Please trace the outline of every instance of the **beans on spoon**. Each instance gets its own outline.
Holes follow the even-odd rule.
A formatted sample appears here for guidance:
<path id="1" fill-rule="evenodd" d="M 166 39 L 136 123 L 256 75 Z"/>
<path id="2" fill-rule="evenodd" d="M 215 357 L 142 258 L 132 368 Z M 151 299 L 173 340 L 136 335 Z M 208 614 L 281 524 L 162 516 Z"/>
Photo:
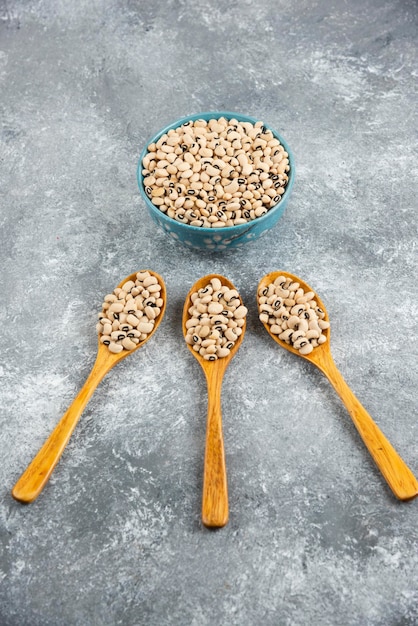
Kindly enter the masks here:
<path id="1" fill-rule="evenodd" d="M 409 500 L 418 496 L 418 481 L 350 389 L 335 364 L 330 349 L 330 327 L 328 315 L 325 306 L 319 297 L 309 285 L 295 275 L 282 271 L 276 271 L 264 276 L 259 283 L 257 293 L 257 302 L 260 320 L 271 337 L 283 348 L 311 362 L 318 367 L 331 383 L 345 405 L 364 443 L 395 496 L 401 500 Z M 304 304 L 299 313 L 294 307 Z M 307 336 L 315 328 L 316 333 Z M 274 297 L 281 300 L 275 303 Z M 299 317 L 299 321 L 291 317 Z M 272 295 L 271 303 L 267 304 Z"/>
<path id="2" fill-rule="evenodd" d="M 221 396 L 222 380 L 227 367 L 240 346 L 245 334 L 247 310 L 233 284 L 226 278 L 217 274 L 210 274 L 198 280 L 189 291 L 184 304 L 182 323 L 184 337 L 189 349 L 201 365 L 207 381 L 208 401 L 202 507 L 202 521 L 206 527 L 221 527 L 227 525 L 229 514 L 226 469 L 222 427 Z M 222 304 L 222 307 L 213 305 Z"/>
<path id="3" fill-rule="evenodd" d="M 75 399 L 42 447 L 17 482 L 12 491 L 12 496 L 17 500 L 23 503 L 29 503 L 36 499 L 43 489 L 59 460 L 83 411 L 98 385 L 107 373 L 118 363 L 146 343 L 156 331 L 164 315 L 166 304 L 166 288 L 162 277 L 149 269 L 139 273 L 134 273 L 123 280 L 115 290 L 114 294 L 122 291 L 127 295 L 127 283 L 134 283 L 132 288 L 129 284 L 130 289 L 135 288 L 135 284 L 138 280 L 138 274 L 147 274 L 155 278 L 151 284 L 158 284 L 161 288 L 159 314 L 154 320 L 152 325 L 145 327 L 148 332 L 127 338 L 132 342 L 133 338 L 138 343 L 125 343 L 130 330 L 119 332 L 124 334 L 123 338 L 103 342 L 103 333 L 99 331 L 98 350 L 96 360 L 90 373 L 84 385 Z M 105 315 L 102 311 L 100 319 L 103 320 L 102 329 L 104 329 L 104 323 L 110 323 L 110 312 Z M 109 299 L 109 309 L 115 300 Z M 119 306 L 114 311 L 118 317 Z"/>

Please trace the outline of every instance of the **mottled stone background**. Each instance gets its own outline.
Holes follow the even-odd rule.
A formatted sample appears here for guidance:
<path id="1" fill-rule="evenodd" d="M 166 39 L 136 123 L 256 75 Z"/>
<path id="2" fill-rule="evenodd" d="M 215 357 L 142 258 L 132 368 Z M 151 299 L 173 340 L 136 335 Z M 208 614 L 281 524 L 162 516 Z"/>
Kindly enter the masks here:
<path id="1" fill-rule="evenodd" d="M 300 275 L 318 291 L 330 310 L 334 359 L 349 384 L 412 470 L 418 475 L 417 88 L 417 3 L 413 0 L 314 1 L 159 0 L 2 0 L 0 19 L 0 199 L 1 363 L 0 367 L 1 473 L 0 626 L 231 626 L 410 626 L 418 624 L 418 503 L 397 501 L 376 469 L 338 397 L 317 369 L 278 348 L 268 337 L 255 316 L 255 288 L 266 272 L 282 268 Z M 205 255 L 179 247 L 151 222 L 137 190 L 135 173 L 138 156 L 148 138 L 161 127 L 186 114 L 218 109 L 253 115 L 275 127 L 292 146 L 297 164 L 294 190 L 285 215 L 271 233 L 240 251 Z M 200 522 L 206 395 L 203 374 L 183 343 L 180 324 L 183 300 L 194 280 L 209 272 L 223 273 L 236 284 L 250 310 L 246 339 L 226 374 L 223 391 L 224 428 L 230 497 L 230 522 L 224 529 L 210 533 Z M 47 487 L 37 501 L 26 507 L 11 499 L 12 486 L 78 392 L 91 369 L 96 351 L 95 320 L 103 296 L 128 274 L 149 266 L 164 276 L 168 290 L 167 314 L 157 334 L 144 348 L 115 368 L 97 389 Z"/>

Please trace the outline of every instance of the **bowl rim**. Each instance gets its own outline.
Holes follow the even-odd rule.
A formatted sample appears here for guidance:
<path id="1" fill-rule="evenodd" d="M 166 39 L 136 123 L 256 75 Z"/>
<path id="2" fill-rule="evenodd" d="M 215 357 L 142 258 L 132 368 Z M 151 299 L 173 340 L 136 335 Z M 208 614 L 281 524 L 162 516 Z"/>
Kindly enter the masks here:
<path id="1" fill-rule="evenodd" d="M 136 174 L 138 187 L 141 195 L 145 202 L 147 207 L 152 210 L 154 214 L 171 228 L 173 224 L 180 229 L 187 228 L 187 232 L 209 236 L 214 234 L 221 235 L 230 235 L 249 228 L 256 224 L 262 225 L 264 221 L 268 220 L 282 205 L 284 198 L 290 195 L 294 182 L 295 174 L 295 163 L 293 153 L 289 147 L 286 140 L 270 125 L 259 118 L 236 112 L 226 111 L 208 111 L 188 115 L 178 119 L 166 125 L 159 131 L 149 138 L 141 152 L 137 166 Z M 188 121 L 195 121 L 201 119 L 218 119 L 222 117 L 229 119 L 235 119 L 246 122 L 255 123 L 259 121 L 263 121 L 263 125 L 272 132 L 274 136 L 278 139 L 288 154 L 290 168 L 289 173 L 289 178 L 281 201 L 276 204 L 263 215 L 245 223 L 221 228 L 200 227 L 182 223 L 168 216 L 151 203 L 144 189 L 141 163 L 147 153 L 149 145 L 157 142 L 160 137 L 171 129 L 175 129 Z"/>

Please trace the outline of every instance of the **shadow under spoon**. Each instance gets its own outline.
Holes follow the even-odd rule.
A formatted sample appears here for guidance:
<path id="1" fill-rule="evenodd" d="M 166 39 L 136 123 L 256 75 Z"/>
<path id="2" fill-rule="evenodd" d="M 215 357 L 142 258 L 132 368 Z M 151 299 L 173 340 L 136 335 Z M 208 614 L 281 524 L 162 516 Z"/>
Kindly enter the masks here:
<path id="1" fill-rule="evenodd" d="M 221 395 L 223 377 L 231 360 L 241 345 L 245 333 L 246 323 L 243 324 L 241 334 L 235 342 L 228 355 L 213 361 L 206 360 L 188 344 L 186 344 L 193 355 L 198 361 L 204 372 L 207 384 L 208 400 L 203 484 L 202 507 L 202 523 L 208 527 L 222 527 L 227 524 L 229 515 L 226 466 L 222 428 Z M 182 325 L 184 338 L 187 334 L 186 322 L 191 318 L 188 311 L 192 304 L 191 298 L 192 294 L 208 284 L 212 278 L 217 278 L 230 289 L 236 289 L 232 283 L 225 277 L 217 274 L 210 274 L 199 279 L 190 290 L 186 298 L 183 311 Z"/>
<path id="2" fill-rule="evenodd" d="M 306 359 L 318 367 L 328 379 L 340 397 L 347 409 L 364 443 L 395 496 L 401 500 L 410 500 L 418 496 L 418 482 L 414 475 L 381 431 L 346 383 L 336 366 L 331 354 L 330 341 L 330 327 L 323 331 L 327 338 L 326 342 L 314 348 L 310 354 L 304 355 L 271 332 L 269 324 L 263 323 L 265 328 L 274 341 L 287 350 L 298 356 Z M 259 305 L 258 294 L 277 278 L 281 276 L 298 283 L 305 292 L 314 292 L 316 301 L 325 314 L 325 320 L 329 322 L 328 314 L 324 305 L 315 291 L 300 278 L 284 271 L 272 272 L 262 278 L 258 285 L 257 296 L 257 304 Z"/>
<path id="3" fill-rule="evenodd" d="M 43 489 L 59 460 L 83 411 L 98 385 L 107 373 L 119 362 L 143 346 L 156 331 L 164 315 L 166 304 L 166 289 L 163 279 L 155 272 L 148 270 L 150 274 L 156 277 L 161 287 L 161 296 L 163 303 L 159 316 L 155 321 L 154 327 L 147 337 L 131 350 L 124 350 L 117 354 L 110 352 L 107 346 L 101 343 L 99 336 L 97 357 L 92 369 L 84 385 L 53 431 L 17 482 L 12 491 L 12 496 L 17 500 L 23 503 L 29 503 L 36 499 Z M 122 280 L 118 287 L 122 287 L 127 281 L 136 281 L 136 272 Z"/>

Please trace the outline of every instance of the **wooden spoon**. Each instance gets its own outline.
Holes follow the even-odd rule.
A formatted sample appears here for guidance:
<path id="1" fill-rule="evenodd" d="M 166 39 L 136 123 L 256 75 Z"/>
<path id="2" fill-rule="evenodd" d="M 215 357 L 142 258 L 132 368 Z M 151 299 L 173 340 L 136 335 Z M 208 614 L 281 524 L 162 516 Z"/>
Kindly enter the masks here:
<path id="1" fill-rule="evenodd" d="M 208 406 L 205 451 L 202 510 L 202 520 L 204 525 L 208 527 L 222 527 L 227 524 L 229 516 L 225 456 L 222 429 L 221 396 L 222 383 L 224 374 L 231 360 L 237 351 L 244 337 L 246 322 L 242 327 L 242 333 L 237 339 L 229 354 L 214 361 L 207 361 L 187 343 L 190 351 L 199 362 L 204 372 L 206 378 L 208 394 Z M 197 281 L 190 290 L 185 300 L 182 323 L 184 338 L 187 334 L 186 323 L 190 316 L 188 311 L 192 304 L 191 299 L 192 294 L 208 284 L 212 278 L 217 278 L 230 289 L 235 289 L 234 285 L 224 276 L 216 274 L 210 274 Z"/>
<path id="2" fill-rule="evenodd" d="M 281 346 L 287 350 L 311 362 L 319 368 L 331 383 L 345 405 L 359 433 L 371 455 L 396 497 L 402 500 L 409 500 L 415 498 L 418 494 L 418 482 L 410 470 L 377 426 L 371 417 L 357 399 L 338 370 L 332 357 L 330 347 L 330 327 L 322 332 L 328 337 L 325 343 L 317 347 L 309 354 L 304 356 L 270 331 L 269 325 L 264 323 L 264 327 L 273 339 Z M 305 292 L 314 290 L 300 278 L 284 271 L 272 272 L 262 278 L 258 286 L 257 299 L 258 305 L 258 293 L 280 275 L 299 283 Z M 325 313 L 325 319 L 329 322 L 328 314 L 323 303 L 315 292 L 315 300 Z"/>
<path id="3" fill-rule="evenodd" d="M 117 363 L 143 346 L 156 331 L 164 315 L 166 304 L 166 289 L 163 279 L 155 272 L 147 270 L 157 278 L 161 288 L 161 297 L 163 301 L 163 306 L 151 333 L 133 350 L 124 350 L 117 354 L 111 353 L 105 344 L 100 343 L 99 337 L 97 357 L 92 369 L 84 385 L 71 405 L 42 447 L 17 482 L 12 491 L 12 496 L 17 500 L 23 503 L 30 503 L 39 495 L 46 484 L 53 470 L 58 462 L 83 411 L 98 385 L 104 377 Z M 117 287 L 121 287 L 129 280 L 136 281 L 136 272 L 123 280 Z"/>

